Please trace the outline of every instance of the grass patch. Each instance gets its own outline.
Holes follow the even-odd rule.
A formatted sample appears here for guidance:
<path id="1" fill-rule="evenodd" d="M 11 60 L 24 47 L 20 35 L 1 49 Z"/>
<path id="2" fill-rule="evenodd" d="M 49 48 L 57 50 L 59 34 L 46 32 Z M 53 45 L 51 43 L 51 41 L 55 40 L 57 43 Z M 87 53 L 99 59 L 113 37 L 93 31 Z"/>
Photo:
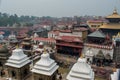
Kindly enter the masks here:
<path id="1" fill-rule="evenodd" d="M 66 73 L 70 72 L 69 71 L 69 68 L 67 68 L 59 67 L 58 71 L 63 74 Z"/>
<path id="2" fill-rule="evenodd" d="M 95 80 L 106 80 L 106 79 L 98 77 L 95 77 Z"/>

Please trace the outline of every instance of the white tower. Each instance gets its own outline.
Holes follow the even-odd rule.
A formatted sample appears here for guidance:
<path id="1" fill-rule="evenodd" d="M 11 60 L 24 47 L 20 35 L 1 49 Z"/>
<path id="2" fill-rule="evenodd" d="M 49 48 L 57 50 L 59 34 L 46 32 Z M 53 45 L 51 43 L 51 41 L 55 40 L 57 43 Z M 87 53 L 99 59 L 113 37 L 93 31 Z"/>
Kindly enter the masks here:
<path id="1" fill-rule="evenodd" d="M 67 76 L 67 80 L 94 80 L 94 74 L 93 70 L 92 70 L 90 65 L 86 63 L 86 59 L 84 58 L 79 58 L 77 62 L 77 63 L 74 64 L 71 70 Z"/>
<path id="2" fill-rule="evenodd" d="M 24 79 L 29 73 L 29 65 L 30 61 L 28 57 L 26 57 L 28 56 L 24 54 L 22 49 L 16 48 L 18 49 L 13 50 L 12 55 L 12 57 L 11 55 L 7 61 L 6 65 L 8 68 L 9 76 L 14 79 L 17 80 L 24 80 Z"/>
<path id="3" fill-rule="evenodd" d="M 48 54 L 45 50 L 44 52 L 41 56 L 41 59 L 36 63 L 31 71 L 33 72 L 33 76 L 34 80 L 55 80 L 57 72 L 57 70 L 59 67 L 55 61 L 50 58 L 49 53 Z"/>

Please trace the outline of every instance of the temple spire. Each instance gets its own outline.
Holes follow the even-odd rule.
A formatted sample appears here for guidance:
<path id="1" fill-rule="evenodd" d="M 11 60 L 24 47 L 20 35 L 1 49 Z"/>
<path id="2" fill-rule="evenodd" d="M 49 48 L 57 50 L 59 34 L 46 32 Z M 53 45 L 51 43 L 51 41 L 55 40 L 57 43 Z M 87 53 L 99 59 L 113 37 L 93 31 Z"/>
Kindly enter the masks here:
<path id="1" fill-rule="evenodd" d="M 119 14 L 117 12 L 117 8 L 115 6 L 113 13 L 114 14 Z"/>

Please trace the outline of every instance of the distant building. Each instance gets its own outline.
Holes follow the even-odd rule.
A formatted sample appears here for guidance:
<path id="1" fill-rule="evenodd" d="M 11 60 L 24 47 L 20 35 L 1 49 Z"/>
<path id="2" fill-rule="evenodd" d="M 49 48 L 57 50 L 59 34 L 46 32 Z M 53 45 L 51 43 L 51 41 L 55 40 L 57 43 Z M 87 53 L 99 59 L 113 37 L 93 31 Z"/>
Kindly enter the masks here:
<path id="1" fill-rule="evenodd" d="M 55 40 L 56 38 L 56 43 L 57 53 L 66 54 L 70 55 L 75 56 L 81 55 L 81 52 L 83 48 L 83 42 L 86 38 L 87 34 L 87 29 L 85 28 L 76 28 L 72 30 L 61 30 L 60 29 L 59 34 L 60 35 L 56 36 Z"/>
<path id="2" fill-rule="evenodd" d="M 53 38 L 54 39 L 59 36 L 60 31 L 58 30 L 55 30 L 48 32 L 48 38 Z"/>
<path id="3" fill-rule="evenodd" d="M 37 29 L 33 31 L 33 33 L 37 33 L 39 37 L 47 37 L 48 31 L 46 28 L 37 28 Z"/>
<path id="4" fill-rule="evenodd" d="M 104 22 L 101 20 L 88 20 L 87 23 L 88 26 L 93 29 L 97 29 L 101 26 L 102 26 Z"/>

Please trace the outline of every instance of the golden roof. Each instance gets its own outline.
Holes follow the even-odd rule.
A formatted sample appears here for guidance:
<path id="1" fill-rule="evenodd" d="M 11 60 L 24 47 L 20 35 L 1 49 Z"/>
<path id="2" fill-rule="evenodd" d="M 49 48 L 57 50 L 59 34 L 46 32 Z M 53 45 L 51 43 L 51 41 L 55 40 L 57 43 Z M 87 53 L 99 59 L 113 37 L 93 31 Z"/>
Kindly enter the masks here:
<path id="1" fill-rule="evenodd" d="M 98 28 L 102 29 L 100 28 L 105 29 L 120 29 L 120 23 L 105 23 L 107 24 L 104 24 Z"/>
<path id="2" fill-rule="evenodd" d="M 120 16 L 117 11 L 117 9 L 114 9 L 113 14 L 106 17 L 107 18 L 120 18 Z"/>

